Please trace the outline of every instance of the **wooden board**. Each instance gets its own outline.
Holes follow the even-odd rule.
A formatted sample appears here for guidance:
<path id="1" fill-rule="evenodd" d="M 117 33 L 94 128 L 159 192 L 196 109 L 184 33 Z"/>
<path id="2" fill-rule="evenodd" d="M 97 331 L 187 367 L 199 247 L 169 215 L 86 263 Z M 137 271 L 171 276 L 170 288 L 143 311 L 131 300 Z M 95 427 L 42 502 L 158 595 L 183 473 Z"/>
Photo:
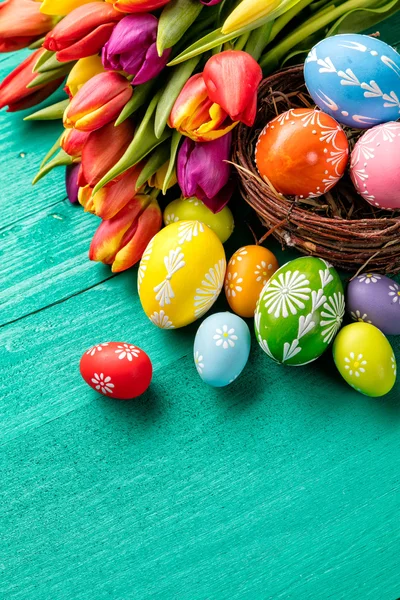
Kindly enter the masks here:
<path id="1" fill-rule="evenodd" d="M 235 600 L 394 600 L 400 596 L 400 474 L 400 386 L 383 399 L 370 399 L 353 392 L 335 372 L 330 352 L 313 364 L 297 370 L 274 365 L 253 343 L 249 364 L 239 380 L 227 389 L 215 390 L 201 384 L 191 359 L 195 326 L 164 333 L 152 326 L 142 313 L 136 290 L 136 270 L 113 277 L 107 267 L 88 262 L 87 249 L 99 220 L 66 202 L 61 172 L 56 172 L 32 189 L 30 183 L 42 157 L 57 136 L 59 123 L 23 124 L 20 115 L 0 113 L 2 167 L 0 171 L 1 231 L 0 329 L 1 505 L 0 599 L 8 600 Z M 147 350 L 155 366 L 152 388 L 141 398 L 128 404 L 100 397 L 82 382 L 78 367 L 80 355 L 91 344 L 111 339 L 132 341 Z M 227 245 L 228 256 L 241 244 L 253 241 L 244 224 Z M 400 38 L 400 18 L 394 18 L 382 29 L 384 39 L 394 42 Z M 22 54 L 0 57 L 0 78 L 4 77 L 21 59 Z M 391 340 L 400 361 L 400 339 Z M 219 299 L 217 309 L 226 309 L 225 299 Z M 295 256 L 287 252 L 281 260 Z"/>

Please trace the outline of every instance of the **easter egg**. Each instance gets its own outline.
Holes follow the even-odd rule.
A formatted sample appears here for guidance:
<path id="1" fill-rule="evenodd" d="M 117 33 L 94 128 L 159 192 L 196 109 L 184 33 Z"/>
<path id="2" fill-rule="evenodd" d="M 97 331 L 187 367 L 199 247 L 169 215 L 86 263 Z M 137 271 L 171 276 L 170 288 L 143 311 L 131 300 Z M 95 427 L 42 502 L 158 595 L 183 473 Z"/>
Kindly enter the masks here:
<path id="1" fill-rule="evenodd" d="M 241 248 L 234 253 L 228 264 L 225 277 L 225 294 L 230 307 L 236 314 L 248 318 L 253 317 L 258 299 L 263 288 L 270 278 L 279 267 L 277 260 L 273 254 L 267 249 L 258 245 L 250 245 Z"/>
<path id="2" fill-rule="evenodd" d="M 147 246 L 140 263 L 138 273 L 138 292 L 144 312 L 155 325 L 164 329 L 172 329 L 184 326 L 204 315 L 215 302 L 223 286 L 226 267 L 225 253 L 221 242 L 217 236 L 209 227 L 197 221 L 180 221 L 169 225 L 156 234 Z"/>
<path id="3" fill-rule="evenodd" d="M 80 371 L 83 378 L 88 385 L 101 394 L 113 398 L 124 400 L 134 398 L 144 393 L 149 386 L 152 378 L 152 364 L 147 354 L 135 345 L 122 342 L 106 342 L 96 344 L 85 352 L 80 361 Z"/>
<path id="4" fill-rule="evenodd" d="M 255 331 L 258 342 L 267 355 L 277 362 L 295 366 L 306 364 L 318 358 L 329 347 L 341 325 L 345 309 L 343 289 L 339 276 L 333 267 L 322 259 L 313 257 L 302 257 L 289 262 L 276 271 L 262 290 L 255 313 Z"/>
<path id="5" fill-rule="evenodd" d="M 236 315 L 228 312 L 220 312 L 206 318 L 197 331 L 194 344 L 194 360 L 197 371 L 203 381 L 214 387 L 223 387 L 229 385 L 240 375 L 248 360 L 251 343 L 250 331 L 245 321 Z"/>
<path id="6" fill-rule="evenodd" d="M 392 47 L 380 40 L 369 36 L 357 34 L 342 34 L 329 37 L 321 41 L 312 48 L 305 61 L 304 75 L 308 91 L 317 105 L 341 123 L 354 128 L 365 129 L 381 123 L 398 119 L 400 115 L 399 90 L 400 56 Z"/>
<path id="7" fill-rule="evenodd" d="M 377 397 L 387 394 L 394 386 L 396 379 L 397 369 L 395 355 L 389 342 L 383 333 L 371 324 L 358 322 L 349 325 L 343 328 L 336 337 L 333 347 L 333 356 L 337 369 L 348 384 L 358 391 L 368 396 Z"/>
<path id="8" fill-rule="evenodd" d="M 347 300 L 346 305 L 347 311 L 354 321 L 372 324 L 382 331 L 385 335 L 400 335 L 400 284 L 389 278 L 383 275 L 374 273 L 365 273 L 357 277 L 350 282 L 347 289 Z"/>
<path id="9" fill-rule="evenodd" d="M 217 213 L 213 213 L 202 201 L 195 197 L 190 198 L 180 198 L 171 202 L 165 209 L 164 214 L 164 221 L 165 225 L 184 220 L 196 220 L 205 224 L 214 231 L 222 243 L 226 242 L 232 233 L 234 228 L 234 221 L 232 213 L 227 206 Z"/>
<path id="10" fill-rule="evenodd" d="M 261 133 L 256 144 L 255 160 L 259 173 L 280 193 L 284 195 L 296 195 L 302 198 L 317 197 L 329 191 L 340 179 L 344 173 L 348 160 L 349 150 L 347 138 L 341 127 L 332 117 L 317 110 L 305 109 L 292 109 L 271 120 Z"/>
<path id="11" fill-rule="evenodd" d="M 359 194 L 372 205 L 385 209 L 392 210 L 400 209 L 400 123 L 394 122 L 389 122 L 371 128 L 360 137 L 355 146 L 351 155 L 350 172 L 351 178 Z"/>

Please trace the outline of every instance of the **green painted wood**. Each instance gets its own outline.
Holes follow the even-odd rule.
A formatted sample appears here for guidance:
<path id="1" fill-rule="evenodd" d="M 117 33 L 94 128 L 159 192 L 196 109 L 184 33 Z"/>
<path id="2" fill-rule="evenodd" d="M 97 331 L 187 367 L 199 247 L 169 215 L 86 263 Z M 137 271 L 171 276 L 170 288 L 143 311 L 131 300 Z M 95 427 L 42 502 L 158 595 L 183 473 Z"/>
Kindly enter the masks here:
<path id="1" fill-rule="evenodd" d="M 20 115 L 0 115 L 0 140 L 3 161 L 0 176 L 2 278 L 0 286 L 0 401 L 0 483 L 0 598 L 8 600 L 291 600 L 394 600 L 400 596 L 399 447 L 400 413 L 399 382 L 392 393 L 381 399 L 369 399 L 350 390 L 335 371 L 329 352 L 314 364 L 296 370 L 275 365 L 253 344 L 249 364 L 240 378 L 228 389 L 214 390 L 201 384 L 192 362 L 192 346 L 196 325 L 170 333 L 157 330 L 144 318 L 136 292 L 136 270 L 113 277 L 107 267 L 88 262 L 85 255 L 98 220 L 66 202 L 61 173 L 55 173 L 31 190 L 29 183 L 45 151 L 57 134 L 57 124 L 21 124 Z M 99 397 L 80 380 L 78 364 L 81 353 L 92 343 L 111 339 L 132 341 L 146 349 L 154 363 L 154 382 L 141 399 L 125 403 Z M 228 257 L 239 244 L 252 242 L 244 223 L 227 246 Z M 393 18 L 382 31 L 392 43 L 400 38 L 400 21 Z M 20 57 L 0 57 L 0 77 L 10 70 Z M 400 338 L 391 338 L 399 360 Z M 226 304 L 221 297 L 216 308 L 224 311 Z M 288 261 L 294 254 L 286 252 L 280 259 Z"/>

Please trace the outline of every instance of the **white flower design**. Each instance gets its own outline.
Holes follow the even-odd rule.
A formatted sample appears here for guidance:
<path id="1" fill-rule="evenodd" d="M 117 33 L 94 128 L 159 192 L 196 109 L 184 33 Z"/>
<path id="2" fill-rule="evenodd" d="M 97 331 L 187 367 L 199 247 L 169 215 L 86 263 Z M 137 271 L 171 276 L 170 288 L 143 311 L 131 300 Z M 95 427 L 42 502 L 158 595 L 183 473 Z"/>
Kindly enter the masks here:
<path id="1" fill-rule="evenodd" d="M 196 221 L 184 221 L 178 228 L 178 243 L 182 245 L 185 242 L 191 242 L 192 238 L 198 236 L 199 234 L 204 232 L 204 226 L 202 222 Z"/>
<path id="2" fill-rule="evenodd" d="M 115 350 L 115 353 L 119 355 L 118 357 L 121 361 L 125 358 L 127 358 L 130 363 L 133 359 L 138 357 L 140 353 L 140 349 L 133 345 L 128 344 L 124 343 L 125 344 L 119 345 L 117 346 L 117 350 Z"/>
<path id="3" fill-rule="evenodd" d="M 273 268 L 272 264 L 267 264 L 264 260 L 263 262 L 262 260 L 260 265 L 256 265 L 256 269 L 254 273 L 257 277 L 256 276 L 256 281 L 258 282 L 262 280 L 263 286 L 266 284 L 269 278 L 269 274 L 268 271 L 271 271 Z"/>
<path id="4" fill-rule="evenodd" d="M 260 346 L 269 357 L 276 362 L 278 362 L 274 355 L 272 353 L 268 345 L 268 343 L 266 340 L 262 339 L 261 335 L 258 335 L 258 342 Z"/>
<path id="5" fill-rule="evenodd" d="M 197 318 L 202 316 L 213 304 L 217 298 L 222 288 L 224 280 L 226 265 L 225 259 L 220 259 L 219 262 L 209 269 L 201 283 L 202 288 L 196 288 L 196 294 L 194 298 L 195 314 Z"/>
<path id="6" fill-rule="evenodd" d="M 363 354 L 358 354 L 356 357 L 354 352 L 350 352 L 349 357 L 345 357 L 344 362 L 345 360 L 345 368 L 349 373 L 350 376 L 353 376 L 353 374 L 357 377 L 366 372 L 364 367 L 367 365 L 367 361 L 363 359 Z"/>
<path id="7" fill-rule="evenodd" d="M 104 347 L 106 347 L 110 344 L 108 343 L 103 343 L 95 345 L 86 352 L 87 355 L 94 356 L 95 353 L 98 352 L 102 351 L 103 346 Z"/>
<path id="8" fill-rule="evenodd" d="M 162 329 L 174 329 L 175 327 L 172 322 L 169 318 L 168 315 L 165 314 L 164 310 L 160 310 L 159 312 L 155 312 L 149 317 L 152 322 L 157 326 Z"/>
<path id="9" fill-rule="evenodd" d="M 245 247 L 242 247 L 234 253 L 234 254 L 231 258 L 229 263 L 232 267 L 233 266 L 236 264 L 236 261 L 240 262 L 242 261 L 244 256 L 248 254 L 248 253 Z"/>
<path id="10" fill-rule="evenodd" d="M 95 372 L 91 381 L 95 386 L 96 391 L 101 391 L 105 395 L 113 393 L 114 384 L 112 382 L 110 376 L 106 376 L 102 373 L 98 374 Z"/>
<path id="11" fill-rule="evenodd" d="M 227 297 L 235 297 L 237 293 L 242 292 L 243 288 L 239 285 L 243 283 L 243 278 L 238 278 L 238 272 L 233 273 L 233 275 L 230 271 L 227 275 L 225 282 L 225 289 Z"/>
<path id="12" fill-rule="evenodd" d="M 239 340 L 235 333 L 235 328 L 228 328 L 226 324 L 221 327 L 216 329 L 216 333 L 213 337 L 214 340 L 216 340 L 216 346 L 222 346 L 223 349 L 228 349 L 229 347 L 233 348 L 235 345 L 235 341 Z"/>
<path id="13" fill-rule="evenodd" d="M 143 254 L 139 265 L 138 272 L 138 291 L 140 291 L 140 288 L 142 284 L 147 268 L 147 264 L 146 264 L 149 260 L 152 252 L 154 241 L 154 237 L 149 243 L 146 248 Z"/>
<path id="14" fill-rule="evenodd" d="M 177 222 L 180 220 L 178 216 L 174 215 L 174 213 L 170 213 L 165 216 L 164 221 L 165 225 L 169 225 L 169 224 Z"/>
<path id="15" fill-rule="evenodd" d="M 282 362 L 285 362 L 297 355 L 297 354 L 301 352 L 302 348 L 299 345 L 299 341 L 300 340 L 296 339 L 290 344 L 287 342 L 285 342 L 283 350 L 283 355 Z"/>
<path id="16" fill-rule="evenodd" d="M 366 273 L 368 274 L 363 274 L 357 277 L 361 284 L 362 283 L 368 284 L 373 283 L 377 283 L 377 281 L 381 279 L 381 276 L 373 273 Z"/>
<path id="17" fill-rule="evenodd" d="M 282 316 L 286 319 L 289 315 L 289 310 L 292 315 L 297 315 L 297 309 L 305 309 L 304 301 L 309 300 L 311 290 L 309 287 L 309 282 L 304 274 L 302 274 L 298 271 L 293 272 L 288 271 L 285 273 L 280 273 L 276 279 L 270 282 L 263 295 L 263 301 L 265 301 L 265 306 L 268 310 L 268 314 L 274 313 L 275 318 Z"/>
<path id="18" fill-rule="evenodd" d="M 187 199 L 187 202 L 190 203 L 194 204 L 194 206 L 198 206 L 200 204 L 200 200 L 196 197 L 192 197 Z"/>
<path id="19" fill-rule="evenodd" d="M 366 313 L 360 314 L 362 313 L 358 310 L 354 311 L 356 312 L 351 311 L 351 316 L 354 321 L 363 322 L 371 324 L 372 323 L 371 320 L 368 320 L 368 316 Z"/>
<path id="20" fill-rule="evenodd" d="M 203 357 L 197 350 L 195 353 L 194 360 L 197 370 L 201 375 L 203 372 L 204 366 Z"/>
<path id="21" fill-rule="evenodd" d="M 400 287 L 397 283 L 393 282 L 393 285 L 389 285 L 389 290 L 390 290 L 388 294 L 392 298 L 392 302 L 395 303 L 399 303 L 399 307 L 400 305 Z"/>
<path id="22" fill-rule="evenodd" d="M 395 378 L 397 375 L 397 367 L 396 360 L 394 355 L 392 355 L 391 358 L 391 366 L 393 370 Z"/>
<path id="23" fill-rule="evenodd" d="M 322 318 L 320 323 L 322 330 L 323 341 L 326 343 L 330 343 L 333 339 L 340 328 L 343 318 L 345 310 L 345 303 L 343 294 L 341 292 L 335 293 L 324 303 L 321 313 Z"/>
<path id="24" fill-rule="evenodd" d="M 180 246 L 174 250 L 170 250 L 169 255 L 163 259 L 167 272 L 165 279 L 158 285 L 154 288 L 154 292 L 156 292 L 156 299 L 162 308 L 166 304 L 171 304 L 171 299 L 175 297 L 170 281 L 174 274 L 185 266 L 184 255 L 181 251 Z"/>

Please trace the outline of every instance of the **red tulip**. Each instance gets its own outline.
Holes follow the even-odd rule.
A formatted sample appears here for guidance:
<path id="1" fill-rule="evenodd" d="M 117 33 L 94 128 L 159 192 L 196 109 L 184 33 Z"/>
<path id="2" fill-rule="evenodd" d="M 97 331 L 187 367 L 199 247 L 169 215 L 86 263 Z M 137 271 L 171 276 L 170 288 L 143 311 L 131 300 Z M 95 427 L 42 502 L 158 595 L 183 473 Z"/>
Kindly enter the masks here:
<path id="1" fill-rule="evenodd" d="M 106 2 L 113 4 L 115 8 L 125 13 L 151 12 L 156 10 L 167 4 L 171 0 L 106 0 Z"/>
<path id="2" fill-rule="evenodd" d="M 63 134 L 60 143 L 61 148 L 70 156 L 75 158 L 79 158 L 81 156 L 83 147 L 87 140 L 90 134 L 89 132 L 85 132 L 79 131 L 75 129 L 66 129 Z"/>
<path id="3" fill-rule="evenodd" d="M 209 98 L 212 102 L 219 104 L 233 121 L 241 121 L 249 126 L 253 125 L 255 119 L 257 107 L 257 90 L 262 78 L 262 71 L 260 67 L 250 54 L 242 51 L 229 50 L 213 56 L 206 62 L 203 75 Z"/>
<path id="4" fill-rule="evenodd" d="M 9 52 L 21 49 L 28 46 L 50 30 L 54 24 L 53 17 L 40 13 L 40 5 L 34 0 L 6 0 L 0 4 L 0 52 Z"/>
<path id="5" fill-rule="evenodd" d="M 139 261 L 149 242 L 160 229 L 162 222 L 162 213 L 156 200 L 147 195 L 137 195 L 116 215 L 111 219 L 103 221 L 94 235 L 89 252 L 89 259 L 112 265 L 112 272 L 119 272 L 129 268 Z"/>
<path id="6" fill-rule="evenodd" d="M 71 101 L 64 114 L 64 125 L 67 129 L 73 127 L 81 131 L 93 131 L 98 129 L 117 118 L 121 111 L 132 96 L 133 89 L 128 80 L 123 76 L 117 73 L 111 72 L 103 72 L 93 77 L 83 85 Z"/>
<path id="7" fill-rule="evenodd" d="M 64 78 L 59 79 L 35 87 L 30 89 L 26 87 L 38 74 L 32 72 L 33 67 L 43 52 L 43 49 L 40 49 L 31 54 L 15 69 L 6 77 L 0 85 L 0 109 L 8 105 L 8 112 L 12 112 L 25 109 L 37 105 L 53 93 L 61 84 Z"/>
<path id="8" fill-rule="evenodd" d="M 57 60 L 61 62 L 75 60 L 97 54 L 108 40 L 116 23 L 124 16 L 121 12 L 117 11 L 109 4 L 102 2 L 90 2 L 75 9 L 64 18 L 47 34 L 43 45 L 46 49 L 55 51 Z"/>
<path id="9" fill-rule="evenodd" d="M 88 185 L 93 188 L 111 168 L 115 165 L 125 152 L 133 138 L 134 132 L 134 128 L 131 122 L 127 120 L 117 127 L 114 127 L 114 123 L 110 123 L 98 130 L 90 134 L 82 149 L 81 168 L 79 179 L 79 185 L 82 187 Z"/>

